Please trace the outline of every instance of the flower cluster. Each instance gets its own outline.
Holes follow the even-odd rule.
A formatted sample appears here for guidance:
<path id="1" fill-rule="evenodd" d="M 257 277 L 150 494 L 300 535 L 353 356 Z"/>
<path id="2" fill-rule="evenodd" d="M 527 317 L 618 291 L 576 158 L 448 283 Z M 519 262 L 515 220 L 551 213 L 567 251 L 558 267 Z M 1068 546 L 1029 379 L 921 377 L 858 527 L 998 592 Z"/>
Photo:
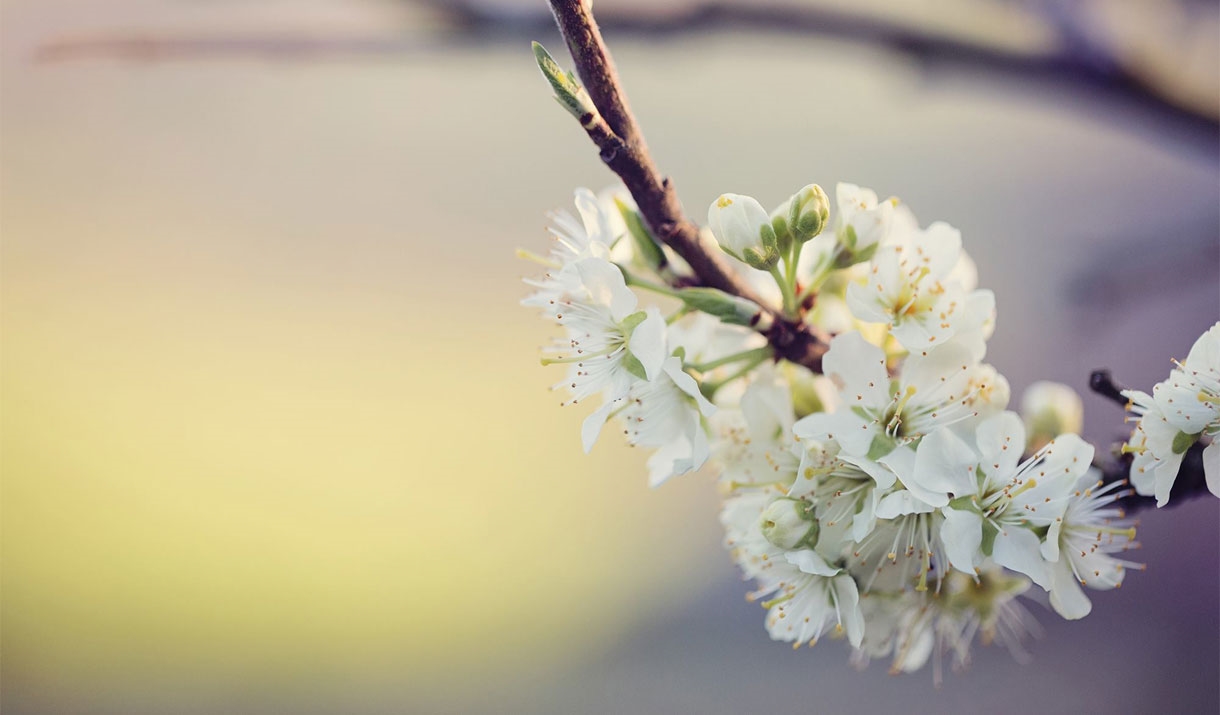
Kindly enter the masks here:
<path id="1" fill-rule="evenodd" d="M 1194 445 L 1202 439 L 1208 442 L 1202 453 L 1206 484 L 1214 495 L 1220 496 L 1220 408 L 1220 323 L 1216 323 L 1194 343 L 1185 361 L 1175 361 L 1175 367 L 1167 379 L 1155 385 L 1151 394 L 1130 389 L 1122 393 L 1129 399 L 1128 408 L 1138 417 L 1132 436 L 1123 450 L 1134 455 L 1131 467 L 1131 483 L 1138 494 L 1155 497 L 1159 507 L 1167 503 L 1185 454 Z"/>
<path id="2" fill-rule="evenodd" d="M 1063 386 L 1039 385 L 1026 396 L 1025 419 L 1008 409 L 1010 385 L 984 358 L 995 321 L 995 296 L 977 288 L 977 274 L 956 230 L 941 221 L 922 228 L 906 205 L 851 184 L 838 184 L 833 203 L 818 185 L 806 186 L 771 212 L 747 195 L 723 194 L 709 207 L 707 245 L 730 256 L 739 275 L 767 305 L 688 284 L 686 264 L 651 236 L 629 198 L 577 192 L 578 219 L 565 213 L 554 216 L 554 248 L 547 257 L 529 256 L 548 268 L 525 301 L 561 326 L 565 335 L 547 349 L 544 363 L 566 364 L 566 404 L 596 402 L 581 431 L 587 451 L 608 422 L 618 422 L 629 444 L 651 448 L 648 479 L 652 485 L 710 463 L 720 475 L 726 547 L 755 587 L 748 599 L 762 603 L 770 636 L 798 647 L 826 636 L 846 639 L 857 663 L 886 657 L 896 672 L 916 671 L 929 661 L 965 665 L 974 639 L 1003 642 L 1019 655 L 1022 637 L 1035 626 L 1017 596 L 1042 594 L 1065 619 L 1083 618 L 1092 606 L 1082 587 L 1105 590 L 1119 586 L 1130 563 L 1121 554 L 1134 544 L 1134 531 L 1114 502 L 1130 492 L 1122 481 L 1101 485 L 1092 447 L 1079 437 L 1080 400 Z M 1179 406 L 1188 392 L 1195 407 L 1172 413 L 1204 432 L 1217 429 L 1220 325 L 1154 399 L 1146 399 L 1144 423 L 1160 403 Z M 806 324 L 833 336 L 818 373 L 777 358 L 757 328 L 771 317 Z M 660 304 L 641 308 L 636 289 L 656 294 Z M 1142 454 L 1158 454 L 1162 444 L 1149 434 Z"/>

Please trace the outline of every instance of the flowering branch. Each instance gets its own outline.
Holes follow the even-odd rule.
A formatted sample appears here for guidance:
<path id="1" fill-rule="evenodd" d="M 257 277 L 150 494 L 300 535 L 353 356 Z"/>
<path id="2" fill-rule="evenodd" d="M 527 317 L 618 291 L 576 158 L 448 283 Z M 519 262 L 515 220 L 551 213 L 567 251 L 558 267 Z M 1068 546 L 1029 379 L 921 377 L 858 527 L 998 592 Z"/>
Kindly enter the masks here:
<path id="1" fill-rule="evenodd" d="M 1206 444 L 1197 441 L 1187 449 L 1183 455 L 1181 464 L 1169 495 L 1169 505 L 1176 505 L 1186 500 L 1210 494 L 1206 479 L 1203 454 Z M 1103 483 L 1110 483 L 1130 480 L 1134 459 L 1131 453 L 1115 449 L 1108 458 L 1100 463 Z M 1109 370 L 1102 369 L 1091 372 L 1089 383 L 1090 389 L 1126 408 L 1130 406 L 1130 399 L 1123 394 L 1125 389 L 1114 380 Z M 1156 506 L 1156 499 L 1151 496 L 1144 496 L 1133 492 L 1116 501 L 1130 512 Z"/>
<path id="2" fill-rule="evenodd" d="M 769 319 L 759 322 L 777 355 L 819 373 L 829 340 L 822 332 L 792 316 L 785 317 L 756 295 L 720 252 L 708 249 L 700 238 L 699 228 L 685 216 L 671 180 L 662 176 L 652 160 L 642 134 L 622 91 L 614 64 L 586 0 L 550 0 L 550 6 L 573 59 L 583 87 L 565 77 L 541 47 L 536 45 L 535 52 L 561 102 L 578 120 L 598 149 L 603 162 L 623 180 L 653 234 L 687 261 L 702 284 L 754 302 Z"/>

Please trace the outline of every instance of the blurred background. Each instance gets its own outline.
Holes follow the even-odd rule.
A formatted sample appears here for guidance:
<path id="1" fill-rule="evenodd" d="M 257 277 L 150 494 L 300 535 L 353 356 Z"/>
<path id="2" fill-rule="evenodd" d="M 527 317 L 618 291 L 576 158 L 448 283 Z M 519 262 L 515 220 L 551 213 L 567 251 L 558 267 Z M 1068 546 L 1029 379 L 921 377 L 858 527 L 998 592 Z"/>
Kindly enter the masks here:
<path id="1" fill-rule="evenodd" d="M 694 474 L 649 491 L 640 454 L 604 438 L 589 458 L 579 453 L 579 413 L 560 408 L 535 352 L 551 330 L 518 303 L 533 267 L 514 258 L 514 248 L 546 249 L 545 211 L 570 206 L 572 189 L 612 182 L 582 132 L 551 100 L 528 49 L 531 38 L 562 49 L 542 1 L 410 2 L 403 0 L 2 0 L 0 160 L 2 171 L 2 688 L 4 713 L 791 712 L 1215 712 L 1220 696 L 1220 504 L 1207 499 L 1141 515 L 1144 573 L 1132 573 L 1121 591 L 1095 594 L 1092 616 L 1072 624 L 1031 603 L 1046 631 L 1022 666 L 1000 648 L 978 648 L 972 669 L 933 688 L 930 671 L 892 678 L 881 663 L 857 673 L 838 642 L 798 652 L 771 642 L 722 546 L 712 477 Z M 903 198 L 925 222 L 944 218 L 959 227 L 1000 312 L 988 357 L 1020 391 L 1037 378 L 1061 380 L 1084 392 L 1090 369 L 1109 366 L 1124 384 L 1149 388 L 1220 314 L 1220 6 L 1188 0 L 1009 0 L 753 2 L 598 0 L 597 11 L 653 153 L 696 219 L 719 192 L 745 192 L 773 205 L 807 182 L 854 181 Z M 1121 410 L 1086 396 L 1086 436 L 1103 444 L 1123 435 Z"/>

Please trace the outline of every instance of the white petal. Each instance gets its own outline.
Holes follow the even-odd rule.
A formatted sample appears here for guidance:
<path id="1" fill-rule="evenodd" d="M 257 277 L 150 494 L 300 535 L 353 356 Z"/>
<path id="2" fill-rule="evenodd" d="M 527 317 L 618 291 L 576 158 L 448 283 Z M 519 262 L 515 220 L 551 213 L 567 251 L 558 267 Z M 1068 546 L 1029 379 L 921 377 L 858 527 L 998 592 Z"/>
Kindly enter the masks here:
<path id="1" fill-rule="evenodd" d="M 877 299 L 878 294 L 872 283 L 864 284 L 852 282 L 847 287 L 845 297 L 847 305 L 851 313 L 859 320 L 870 323 L 887 323 L 891 320 L 892 316 Z"/>
<path id="2" fill-rule="evenodd" d="M 583 448 L 586 454 L 590 452 L 611 412 L 617 404 L 608 401 L 585 419 L 582 424 L 581 434 Z"/>
<path id="3" fill-rule="evenodd" d="M 1208 488 L 1214 496 L 1220 497 L 1220 437 L 1213 437 L 1212 443 L 1203 450 L 1203 460 L 1205 477 Z"/>
<path id="4" fill-rule="evenodd" d="M 1170 453 L 1162 458 L 1161 462 L 1155 467 L 1155 484 L 1154 493 L 1158 507 L 1164 506 L 1169 500 L 1172 488 L 1176 480 L 1184 454 Z"/>
<path id="5" fill-rule="evenodd" d="M 858 331 L 835 336 L 823 360 L 823 370 L 844 396 L 844 409 L 859 405 L 871 408 L 883 406 L 889 402 L 889 382 L 884 351 L 867 342 Z"/>
<path id="6" fill-rule="evenodd" d="M 1015 412 L 1005 411 L 991 417 L 980 423 L 976 431 L 976 441 L 981 457 L 983 470 L 989 474 L 1008 475 L 1013 473 L 1021 457 L 1026 445 L 1026 435 L 1022 420 Z"/>
<path id="7" fill-rule="evenodd" d="M 1049 566 L 1042 556 L 1038 537 L 1030 530 L 1014 525 L 1005 525 L 996 536 L 992 557 L 996 563 L 1026 575 L 1045 590 L 1049 590 L 1051 583 L 1051 575 Z"/>
<path id="8" fill-rule="evenodd" d="M 633 331 L 628 342 L 628 349 L 639 361 L 643 367 L 649 381 L 655 380 L 666 357 L 666 322 L 658 308 L 651 306 L 646 310 L 647 316 Z"/>
<path id="9" fill-rule="evenodd" d="M 909 490 L 902 489 L 888 494 L 881 498 L 876 507 L 875 513 L 878 519 L 892 519 L 903 515 L 935 512 L 936 507 L 923 501 Z"/>
<path id="10" fill-rule="evenodd" d="M 876 484 L 877 489 L 883 491 L 889 489 L 897 480 L 897 475 L 890 467 L 864 458 L 842 455 L 841 460 L 857 467 L 872 477 Z M 898 455 L 892 461 L 901 466 L 905 466 L 909 460 L 904 461 Z"/>
<path id="11" fill-rule="evenodd" d="M 670 356 L 663 364 L 662 369 L 682 392 L 694 399 L 698 407 L 699 412 L 705 416 L 709 416 L 716 411 L 716 407 L 705 398 L 699 389 L 698 384 L 689 374 L 682 370 L 680 361 L 675 357 Z"/>
<path id="12" fill-rule="evenodd" d="M 972 449 L 949 428 L 940 428 L 922 439 L 917 449 L 912 479 L 925 489 L 960 496 L 975 494 L 979 488 L 975 475 L 977 457 Z"/>
<path id="13" fill-rule="evenodd" d="M 859 599 L 858 588 L 853 578 L 848 573 L 834 578 L 833 585 L 837 604 L 842 624 L 846 630 L 849 643 L 854 647 L 858 648 L 861 644 L 864 633 L 864 622 L 863 615 L 859 607 Z"/>
<path id="14" fill-rule="evenodd" d="M 1091 612 L 1091 602 L 1082 589 L 1066 559 L 1054 565 L 1051 575 L 1050 603 L 1056 612 L 1065 619 L 1072 620 L 1083 618 Z"/>
<path id="15" fill-rule="evenodd" d="M 788 562 L 805 573 L 821 576 L 833 576 L 839 573 L 841 569 L 830 565 L 817 553 L 811 549 L 804 549 L 797 551 L 786 552 L 785 557 Z"/>
<path id="16" fill-rule="evenodd" d="M 639 299 L 626 285 L 625 280 L 620 269 L 610 262 L 597 258 L 586 258 L 577 262 L 576 266 L 581 278 L 593 301 L 610 309 L 611 314 L 615 321 L 620 321 L 635 311 Z"/>
<path id="17" fill-rule="evenodd" d="M 941 538 L 951 565 L 955 568 L 973 577 L 976 575 L 975 568 L 981 562 L 982 522 L 981 515 L 972 511 L 949 509 L 943 509 L 945 520 L 941 528 Z"/>

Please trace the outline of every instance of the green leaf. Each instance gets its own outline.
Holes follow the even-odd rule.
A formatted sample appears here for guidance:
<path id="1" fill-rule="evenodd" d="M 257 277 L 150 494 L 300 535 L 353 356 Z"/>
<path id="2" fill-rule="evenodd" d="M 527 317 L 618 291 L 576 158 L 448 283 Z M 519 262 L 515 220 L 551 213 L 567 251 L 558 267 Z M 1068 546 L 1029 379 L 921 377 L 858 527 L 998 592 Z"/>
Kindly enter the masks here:
<path id="1" fill-rule="evenodd" d="M 1182 432 L 1178 432 L 1175 436 L 1172 443 L 1172 450 L 1174 454 L 1183 454 L 1198 440 L 1199 434 L 1189 434 Z"/>
<path id="2" fill-rule="evenodd" d="M 644 311 L 638 311 L 629 315 L 620 322 L 620 326 L 625 336 L 629 337 L 637 326 L 647 318 L 647 313 Z"/>
<path id="3" fill-rule="evenodd" d="M 995 540 L 999 532 L 998 528 L 989 520 L 984 520 L 982 532 L 981 549 L 982 553 L 988 557 L 992 556 Z"/>
<path id="4" fill-rule="evenodd" d="M 760 309 L 754 302 L 711 288 L 689 288 L 678 291 L 677 296 L 689 308 L 710 314 L 729 324 L 748 326 L 752 325 L 756 316 L 760 313 Z"/>
<path id="5" fill-rule="evenodd" d="M 623 364 L 629 373 L 641 380 L 648 380 L 647 375 L 643 365 L 630 351 L 626 351 L 623 360 Z"/>
<path id="6" fill-rule="evenodd" d="M 557 101 L 576 118 L 583 122 L 586 116 L 597 113 L 596 108 L 587 92 L 579 84 L 573 74 L 564 71 L 544 47 L 539 42 L 533 42 L 532 47 L 539 68 L 554 90 Z"/>
<path id="7" fill-rule="evenodd" d="M 883 434 L 877 434 L 870 445 L 867 455 L 867 459 L 875 461 L 891 453 L 898 446 L 896 440 Z"/>
<path id="8" fill-rule="evenodd" d="M 614 200 L 617 208 L 625 223 L 639 255 L 646 264 L 655 271 L 658 271 L 668 263 L 660 246 L 652 236 L 640 214 L 616 196 Z"/>

